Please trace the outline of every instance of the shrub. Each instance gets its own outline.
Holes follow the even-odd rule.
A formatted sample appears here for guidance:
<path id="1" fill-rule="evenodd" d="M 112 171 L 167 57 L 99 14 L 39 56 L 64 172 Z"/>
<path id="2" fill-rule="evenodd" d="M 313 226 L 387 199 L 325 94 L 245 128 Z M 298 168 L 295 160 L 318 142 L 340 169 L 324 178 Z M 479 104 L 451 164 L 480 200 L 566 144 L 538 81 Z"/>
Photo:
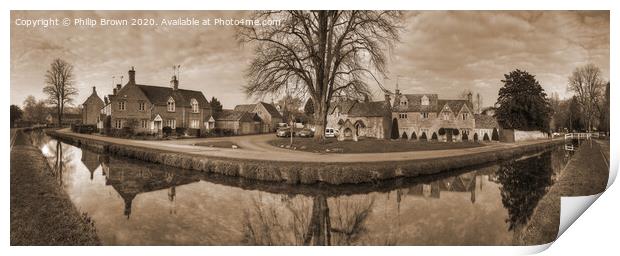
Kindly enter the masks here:
<path id="1" fill-rule="evenodd" d="M 415 132 L 412 132 L 411 139 L 413 140 L 417 140 L 417 136 Z"/>
<path id="2" fill-rule="evenodd" d="M 466 133 L 462 133 L 462 139 L 463 141 L 467 141 L 468 139 L 468 134 Z"/>
<path id="3" fill-rule="evenodd" d="M 437 133 L 433 132 L 431 139 L 431 140 L 435 141 L 439 140 L 438 139 Z"/>
<path id="4" fill-rule="evenodd" d="M 170 136 L 172 133 L 172 128 L 170 126 L 166 126 L 162 128 L 162 132 L 164 136 Z"/>
<path id="5" fill-rule="evenodd" d="M 398 125 L 398 120 L 395 118 L 393 118 L 392 127 L 391 135 L 391 139 L 397 139 L 399 138 Z"/>
<path id="6" fill-rule="evenodd" d="M 478 135 L 479 134 L 475 133 L 473 138 L 475 142 L 476 140 L 476 143 L 479 139 Z"/>
<path id="7" fill-rule="evenodd" d="M 438 134 L 442 136 L 445 135 L 445 129 L 443 128 L 441 128 L 438 130 Z"/>
<path id="8" fill-rule="evenodd" d="M 404 131 L 402 135 L 402 139 L 408 139 L 408 137 L 406 131 Z"/>
<path id="9" fill-rule="evenodd" d="M 492 134 L 492 140 L 497 141 L 499 141 L 499 137 L 498 130 L 495 128 L 494 127 Z"/>
<path id="10" fill-rule="evenodd" d="M 420 140 L 422 140 L 426 141 L 427 140 L 427 136 L 425 132 L 422 132 L 422 135 L 420 136 Z"/>
<path id="11" fill-rule="evenodd" d="M 490 140 L 488 135 L 489 134 L 485 133 L 483 139 L 485 141 L 489 141 Z"/>
<path id="12" fill-rule="evenodd" d="M 175 130 L 176 135 L 180 136 L 185 134 L 187 130 L 186 128 L 182 127 L 176 127 Z"/>
<path id="13" fill-rule="evenodd" d="M 452 131 L 453 135 L 456 135 L 454 136 L 459 135 L 459 130 L 457 129 L 453 129 Z"/>

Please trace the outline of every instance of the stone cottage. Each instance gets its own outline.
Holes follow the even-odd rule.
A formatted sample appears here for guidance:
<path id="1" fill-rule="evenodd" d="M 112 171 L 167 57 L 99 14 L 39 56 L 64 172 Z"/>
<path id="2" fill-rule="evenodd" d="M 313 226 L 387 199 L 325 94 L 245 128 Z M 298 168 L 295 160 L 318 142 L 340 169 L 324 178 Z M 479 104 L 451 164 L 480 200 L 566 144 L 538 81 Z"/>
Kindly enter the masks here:
<path id="1" fill-rule="evenodd" d="M 99 115 L 101 110 L 104 106 L 103 100 L 98 96 L 96 91 L 96 87 L 93 87 L 92 93 L 82 104 L 82 124 L 96 125 L 99 119 Z"/>
<path id="2" fill-rule="evenodd" d="M 207 121 L 211 114 L 211 108 L 209 103 L 202 92 L 193 90 L 180 89 L 177 77 L 173 76 L 170 82 L 169 86 L 156 86 L 140 84 L 136 83 L 136 72 L 133 67 L 128 71 L 129 81 L 122 87 L 119 83 L 113 90 L 113 94 L 108 96 L 109 100 L 106 105 L 100 112 L 106 116 L 110 116 L 112 129 L 120 129 L 127 127 L 132 128 L 134 132 L 155 133 L 160 133 L 164 127 L 170 127 L 173 129 L 179 127 L 205 131 L 207 127 Z M 100 122 L 104 121 L 100 117 Z"/>
<path id="3" fill-rule="evenodd" d="M 261 132 L 264 126 L 262 121 L 258 114 L 250 112 L 225 109 L 220 112 L 214 117 L 216 130 L 217 129 L 223 132 L 228 132 L 233 133 L 230 135 L 239 135 L 256 134 Z"/>
<path id="4" fill-rule="evenodd" d="M 365 137 L 381 139 L 388 138 L 391 127 L 390 119 L 391 115 L 389 101 L 366 101 L 344 100 L 346 101 L 337 102 L 332 105 L 328 111 L 327 122 L 326 128 L 331 128 L 338 129 L 341 140 L 348 139 L 356 139 L 359 137 Z"/>
<path id="5" fill-rule="evenodd" d="M 398 124 L 399 134 L 403 137 L 420 139 L 424 134 L 429 141 L 435 133 L 439 141 L 460 141 L 464 138 L 470 139 L 471 134 L 475 127 L 475 124 L 471 92 L 466 99 L 459 99 L 453 100 L 439 99 L 437 94 L 402 94 L 396 89 L 392 109 L 392 119 L 396 120 Z"/>
<path id="6" fill-rule="evenodd" d="M 265 133 L 274 132 L 277 128 L 278 123 L 283 122 L 283 118 L 280 112 L 277 107 L 271 104 L 263 102 L 260 102 L 255 104 L 251 104 L 237 105 L 234 109 L 235 111 L 242 112 L 256 113 L 260 118 L 262 120 L 262 124 L 260 132 Z"/>

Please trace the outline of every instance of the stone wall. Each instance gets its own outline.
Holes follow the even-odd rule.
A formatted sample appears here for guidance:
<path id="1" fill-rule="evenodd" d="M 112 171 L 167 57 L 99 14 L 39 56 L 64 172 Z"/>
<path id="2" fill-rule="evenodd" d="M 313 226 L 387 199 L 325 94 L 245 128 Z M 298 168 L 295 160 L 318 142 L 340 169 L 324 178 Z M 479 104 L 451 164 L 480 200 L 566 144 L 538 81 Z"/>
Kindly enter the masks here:
<path id="1" fill-rule="evenodd" d="M 503 142 L 507 142 L 511 143 L 513 142 L 528 141 L 544 139 L 548 139 L 548 134 L 540 131 L 524 131 L 512 129 L 503 129 L 500 136 L 500 140 Z"/>

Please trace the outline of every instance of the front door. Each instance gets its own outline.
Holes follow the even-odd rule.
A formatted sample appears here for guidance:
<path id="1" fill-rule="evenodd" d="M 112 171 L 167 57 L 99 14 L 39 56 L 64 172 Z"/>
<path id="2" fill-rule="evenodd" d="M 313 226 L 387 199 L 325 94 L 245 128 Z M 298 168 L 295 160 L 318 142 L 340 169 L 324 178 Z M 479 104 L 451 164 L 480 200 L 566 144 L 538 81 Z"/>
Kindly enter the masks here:
<path id="1" fill-rule="evenodd" d="M 447 142 L 452 142 L 452 140 L 453 130 L 451 129 L 446 129 L 446 134 Z"/>
<path id="2" fill-rule="evenodd" d="M 162 121 L 154 121 L 154 129 L 157 133 L 158 132 L 162 130 Z"/>

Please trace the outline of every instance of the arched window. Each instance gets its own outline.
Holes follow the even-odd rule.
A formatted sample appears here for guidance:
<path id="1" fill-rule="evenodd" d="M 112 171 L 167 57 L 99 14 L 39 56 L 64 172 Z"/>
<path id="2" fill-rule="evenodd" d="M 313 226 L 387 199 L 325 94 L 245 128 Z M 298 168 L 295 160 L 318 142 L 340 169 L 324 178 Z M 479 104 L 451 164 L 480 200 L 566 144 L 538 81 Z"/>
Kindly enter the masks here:
<path id="1" fill-rule="evenodd" d="M 199 107 L 198 103 L 196 99 L 192 98 L 191 100 L 191 104 L 192 112 L 195 113 L 199 113 Z"/>
<path id="2" fill-rule="evenodd" d="M 429 99 L 425 94 L 421 99 L 421 105 L 429 105 Z"/>
<path id="3" fill-rule="evenodd" d="M 175 102 L 173 98 L 171 97 L 170 97 L 167 103 L 167 110 L 170 112 L 175 112 Z"/>

